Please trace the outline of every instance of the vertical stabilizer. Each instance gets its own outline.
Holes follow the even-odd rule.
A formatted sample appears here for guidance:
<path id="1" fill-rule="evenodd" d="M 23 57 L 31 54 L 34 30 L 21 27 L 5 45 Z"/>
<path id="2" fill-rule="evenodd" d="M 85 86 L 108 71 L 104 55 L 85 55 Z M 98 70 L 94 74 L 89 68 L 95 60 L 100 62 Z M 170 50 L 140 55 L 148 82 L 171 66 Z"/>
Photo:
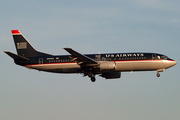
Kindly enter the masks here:
<path id="1" fill-rule="evenodd" d="M 39 52 L 36 50 L 35 49 L 29 42 L 22 34 L 19 30 L 13 30 L 11 31 L 12 33 L 12 37 L 13 35 L 15 45 L 18 55 L 26 57 L 32 57 L 45 56 L 50 55 L 45 53 Z"/>

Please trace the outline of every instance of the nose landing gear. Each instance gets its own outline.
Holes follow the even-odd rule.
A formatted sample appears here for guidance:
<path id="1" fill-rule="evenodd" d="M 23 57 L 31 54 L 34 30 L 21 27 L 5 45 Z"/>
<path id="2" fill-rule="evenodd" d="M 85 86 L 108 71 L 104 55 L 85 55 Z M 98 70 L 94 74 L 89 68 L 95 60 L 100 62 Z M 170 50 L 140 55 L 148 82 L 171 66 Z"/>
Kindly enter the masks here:
<path id="1" fill-rule="evenodd" d="M 91 77 L 91 81 L 94 82 L 96 81 L 96 79 L 93 75 L 93 77 Z"/>
<path id="2" fill-rule="evenodd" d="M 158 71 L 157 73 L 157 77 L 160 77 L 160 73 Z"/>
<path id="3" fill-rule="evenodd" d="M 163 72 L 167 70 L 164 68 L 162 69 L 158 69 L 157 71 L 157 75 L 156 73 L 157 77 L 160 77 L 160 73 L 158 72 Z"/>

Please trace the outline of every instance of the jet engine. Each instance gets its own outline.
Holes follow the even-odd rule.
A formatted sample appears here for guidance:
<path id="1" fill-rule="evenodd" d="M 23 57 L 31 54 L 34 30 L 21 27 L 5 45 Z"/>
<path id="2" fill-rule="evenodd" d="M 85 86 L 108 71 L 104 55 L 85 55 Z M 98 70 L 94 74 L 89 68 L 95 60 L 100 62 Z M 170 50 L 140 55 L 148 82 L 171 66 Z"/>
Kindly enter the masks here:
<path id="1" fill-rule="evenodd" d="M 106 79 L 114 79 L 112 78 L 116 79 L 114 78 L 120 78 L 121 76 L 121 72 L 111 72 L 109 73 L 102 73 L 100 76 Z"/>
<path id="2" fill-rule="evenodd" d="M 115 70 L 116 66 L 115 62 L 104 62 L 102 63 L 101 63 L 99 67 L 100 67 L 100 71 L 111 71 Z"/>

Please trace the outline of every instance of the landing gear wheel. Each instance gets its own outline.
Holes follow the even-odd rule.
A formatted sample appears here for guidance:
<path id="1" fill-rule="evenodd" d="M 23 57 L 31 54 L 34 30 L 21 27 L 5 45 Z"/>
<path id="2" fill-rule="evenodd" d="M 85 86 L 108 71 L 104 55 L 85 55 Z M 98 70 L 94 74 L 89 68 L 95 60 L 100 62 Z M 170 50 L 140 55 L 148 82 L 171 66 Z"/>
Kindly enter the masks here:
<path id="1" fill-rule="evenodd" d="M 157 77 L 160 77 L 159 71 L 157 74 Z"/>
<path id="2" fill-rule="evenodd" d="M 96 81 L 95 77 L 91 77 L 91 81 L 94 82 Z"/>

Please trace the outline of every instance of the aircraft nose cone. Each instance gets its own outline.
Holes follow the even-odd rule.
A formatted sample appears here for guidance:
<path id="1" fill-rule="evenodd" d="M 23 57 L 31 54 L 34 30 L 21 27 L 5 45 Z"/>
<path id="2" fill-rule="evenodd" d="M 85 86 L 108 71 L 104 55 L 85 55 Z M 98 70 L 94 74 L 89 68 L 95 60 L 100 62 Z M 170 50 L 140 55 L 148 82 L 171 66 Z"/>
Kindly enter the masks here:
<path id="1" fill-rule="evenodd" d="M 172 60 L 164 61 L 163 63 L 165 68 L 169 68 L 177 64 L 177 62 L 176 61 L 171 59 Z"/>
<path id="2" fill-rule="evenodd" d="M 174 60 L 172 61 L 171 62 L 172 67 L 173 66 L 177 64 L 178 63 Z"/>

